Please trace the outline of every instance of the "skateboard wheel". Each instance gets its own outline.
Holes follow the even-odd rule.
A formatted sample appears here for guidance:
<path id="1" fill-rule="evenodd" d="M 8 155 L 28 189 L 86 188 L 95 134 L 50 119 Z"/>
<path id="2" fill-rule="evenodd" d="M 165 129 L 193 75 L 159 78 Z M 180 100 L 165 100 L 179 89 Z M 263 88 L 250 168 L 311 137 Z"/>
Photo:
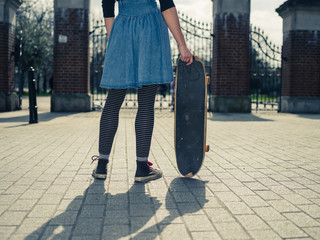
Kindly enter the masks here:
<path id="1" fill-rule="evenodd" d="M 186 175 L 184 176 L 189 178 L 193 177 L 193 173 L 191 172 Z"/>
<path id="2" fill-rule="evenodd" d="M 205 151 L 208 152 L 210 150 L 210 146 L 208 145 L 206 145 Z"/>

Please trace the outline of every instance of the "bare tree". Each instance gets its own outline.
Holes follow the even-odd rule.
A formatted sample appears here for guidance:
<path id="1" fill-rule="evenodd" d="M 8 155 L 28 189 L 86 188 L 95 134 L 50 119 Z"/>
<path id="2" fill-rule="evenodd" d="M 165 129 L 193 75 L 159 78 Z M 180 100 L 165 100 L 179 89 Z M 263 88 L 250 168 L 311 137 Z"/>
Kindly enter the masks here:
<path id="1" fill-rule="evenodd" d="M 48 86 L 48 81 L 51 77 L 53 73 L 53 35 L 54 15 L 53 6 L 41 3 L 39 0 L 22 0 L 22 4 L 18 11 L 17 16 L 16 39 L 17 37 L 16 46 L 19 50 L 19 38 L 22 33 L 23 44 L 22 65 L 22 72 L 23 76 L 31 65 L 35 70 L 38 84 L 37 91 L 41 89 L 39 85 L 41 75 L 43 79 L 43 84 L 42 88 L 46 93 Z"/>

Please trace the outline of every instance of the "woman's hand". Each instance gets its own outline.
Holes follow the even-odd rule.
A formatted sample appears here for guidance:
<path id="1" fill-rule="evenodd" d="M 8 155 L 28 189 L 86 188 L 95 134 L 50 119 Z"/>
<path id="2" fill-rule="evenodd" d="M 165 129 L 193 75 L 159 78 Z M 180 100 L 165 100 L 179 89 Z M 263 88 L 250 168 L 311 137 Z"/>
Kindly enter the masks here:
<path id="1" fill-rule="evenodd" d="M 193 62 L 193 55 L 189 50 L 186 45 L 179 47 L 179 50 L 181 55 L 180 58 L 183 62 L 187 62 L 186 66 L 187 65 L 191 65 Z"/>

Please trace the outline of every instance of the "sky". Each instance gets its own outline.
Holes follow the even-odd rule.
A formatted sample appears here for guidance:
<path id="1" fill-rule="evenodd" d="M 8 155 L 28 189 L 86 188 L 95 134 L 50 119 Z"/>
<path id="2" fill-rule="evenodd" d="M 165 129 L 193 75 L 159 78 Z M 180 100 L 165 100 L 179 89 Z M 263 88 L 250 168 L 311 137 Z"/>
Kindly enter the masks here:
<path id="1" fill-rule="evenodd" d="M 274 11 L 286 0 L 251 0 L 251 12 L 250 21 L 253 26 L 259 27 L 264 30 L 265 33 L 274 44 L 281 46 L 282 44 L 282 18 Z M 194 19 L 201 21 L 210 22 L 212 21 L 212 0 L 174 0 L 177 9 L 182 12 L 190 16 Z M 91 10 L 97 18 L 102 18 L 101 0 L 91 0 Z"/>

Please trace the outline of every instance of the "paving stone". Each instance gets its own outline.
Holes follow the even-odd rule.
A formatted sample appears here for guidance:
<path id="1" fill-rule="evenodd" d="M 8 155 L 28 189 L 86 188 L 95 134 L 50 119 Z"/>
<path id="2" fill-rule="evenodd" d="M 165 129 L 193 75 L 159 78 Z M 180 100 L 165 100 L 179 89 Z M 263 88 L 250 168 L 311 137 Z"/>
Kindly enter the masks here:
<path id="1" fill-rule="evenodd" d="M 151 203 L 150 205 L 142 204 L 130 204 L 130 216 L 135 217 L 145 216 L 149 216 L 154 215 L 154 211 L 151 207 Z"/>
<path id="2" fill-rule="evenodd" d="M 130 223 L 130 219 L 129 215 L 128 210 L 124 210 L 120 211 L 107 211 L 105 214 L 105 216 L 104 225 L 115 224 L 120 224 L 129 225 Z"/>
<path id="3" fill-rule="evenodd" d="M 309 234 L 309 235 L 315 239 L 319 239 L 320 237 L 320 227 L 309 227 L 307 228 L 303 228 L 303 230 Z"/>
<path id="4" fill-rule="evenodd" d="M 244 183 L 248 188 L 254 191 L 263 190 L 268 190 L 268 188 L 260 183 L 258 182 L 247 182 L 245 183 Z"/>
<path id="5" fill-rule="evenodd" d="M 219 192 L 222 191 L 222 192 L 226 191 L 230 191 L 230 190 L 225 184 L 221 183 L 208 183 L 207 185 L 211 191 L 215 192 Z"/>
<path id="6" fill-rule="evenodd" d="M 138 232 L 149 233 L 157 233 L 154 235 L 158 235 L 158 229 L 156 225 L 156 221 L 153 215 L 150 217 L 131 217 L 130 220 L 131 224 L 130 225 L 130 231 L 133 235 L 134 234 Z"/>
<path id="7" fill-rule="evenodd" d="M 62 198 L 63 198 L 63 194 L 59 194 L 55 193 L 56 194 L 50 193 L 46 193 L 38 200 L 40 201 L 36 204 L 43 205 L 55 205 L 59 204 Z"/>
<path id="8" fill-rule="evenodd" d="M 264 177 L 266 178 L 257 178 L 258 181 L 265 186 L 279 186 L 280 184 L 280 183 L 276 181 L 269 177 Z"/>
<path id="9" fill-rule="evenodd" d="M 28 185 L 15 185 L 17 184 L 13 185 L 7 189 L 4 193 L 5 194 L 20 194 L 25 192 L 29 187 Z"/>
<path id="10" fill-rule="evenodd" d="M 41 239 L 45 240 L 48 239 L 55 239 L 64 240 L 69 238 L 71 234 L 72 228 L 72 226 L 48 226 L 45 231 L 41 237 Z"/>
<path id="11" fill-rule="evenodd" d="M 271 228 L 262 220 L 262 219 L 255 215 L 238 215 L 236 217 L 242 226 L 247 230 L 267 230 Z"/>
<path id="12" fill-rule="evenodd" d="M 308 204 L 312 204 L 312 202 L 310 201 L 298 194 L 290 194 L 286 195 L 283 195 L 283 199 L 284 198 L 290 202 L 295 205 L 299 205 L 304 204 L 302 205 Z"/>
<path id="13" fill-rule="evenodd" d="M 9 209 L 9 210 L 16 211 L 30 211 L 34 206 L 37 202 L 37 199 L 18 199 Z"/>
<path id="14" fill-rule="evenodd" d="M 0 215 L 8 209 L 10 205 L 0 205 Z"/>
<path id="15" fill-rule="evenodd" d="M 0 189 L 6 190 L 7 189 L 12 185 L 14 184 L 13 180 L 12 182 L 7 181 L 5 182 L 0 182 Z"/>
<path id="16" fill-rule="evenodd" d="M 57 211 L 51 220 L 50 219 L 49 225 L 61 225 L 65 226 L 68 225 L 72 225 L 76 222 L 77 214 L 78 216 L 78 211 Z"/>
<path id="17" fill-rule="evenodd" d="M 274 192 L 280 195 L 285 194 L 290 194 L 294 193 L 293 190 L 290 189 L 282 185 L 278 186 L 268 186 L 269 189 Z"/>
<path id="18" fill-rule="evenodd" d="M 308 199 L 316 199 L 316 198 L 320 199 L 320 194 L 317 193 L 309 189 L 296 189 L 295 192 Z"/>
<path id="19" fill-rule="evenodd" d="M 184 221 L 185 221 L 187 226 L 190 231 L 214 231 L 214 229 L 211 223 L 206 215 L 185 215 L 187 216 L 183 216 Z"/>
<path id="20" fill-rule="evenodd" d="M 227 186 L 231 188 L 232 187 L 241 187 L 244 185 L 241 182 L 234 178 L 225 178 L 227 179 L 222 178 L 221 181 Z"/>
<path id="21" fill-rule="evenodd" d="M 196 198 L 188 191 L 187 192 L 183 192 L 179 191 L 180 192 L 173 192 L 172 194 L 175 201 L 175 202 L 179 203 L 190 202 L 196 202 Z"/>
<path id="22" fill-rule="evenodd" d="M 199 203 L 195 202 L 191 202 L 189 203 L 177 203 L 177 206 L 179 211 L 181 215 L 194 214 L 192 215 L 199 214 L 204 214 L 203 209 L 203 208 Z"/>
<path id="23" fill-rule="evenodd" d="M 217 192 L 216 195 L 222 202 L 237 202 L 242 200 L 237 196 L 237 195 L 232 192 Z"/>
<path id="24" fill-rule="evenodd" d="M 191 232 L 193 239 L 210 240 L 214 239 L 217 240 L 221 240 L 221 239 L 217 232 L 213 231 L 211 232 Z"/>
<path id="25" fill-rule="evenodd" d="M 162 239 L 191 239 L 191 237 L 188 233 L 184 225 L 182 224 L 168 224 L 170 225 L 162 224 L 164 225 L 160 225 L 160 235 Z"/>
<path id="26" fill-rule="evenodd" d="M 23 199 L 37 199 L 42 198 L 40 197 L 44 194 L 45 190 L 40 190 L 30 189 L 23 193 L 20 198 Z"/>
<path id="27" fill-rule="evenodd" d="M 204 207 L 202 208 L 218 208 L 223 207 L 223 203 L 216 197 L 207 197 L 201 198 L 203 197 L 197 197 L 197 199 L 200 205 Z"/>
<path id="28" fill-rule="evenodd" d="M 2 194 L 4 195 L 0 195 L 0 205 L 10 205 L 14 203 L 19 197 L 19 195 L 11 195 L 13 194 L 8 195 Z"/>
<path id="29" fill-rule="evenodd" d="M 270 221 L 269 224 L 275 231 L 277 233 L 283 238 L 302 237 L 307 237 L 308 235 L 291 222 L 289 221 Z"/>
<path id="30" fill-rule="evenodd" d="M 262 199 L 267 200 L 275 200 L 282 199 L 281 196 L 280 196 L 277 194 L 271 191 L 255 191 L 256 194 L 259 195 Z"/>
<path id="31" fill-rule="evenodd" d="M 44 232 L 46 226 L 49 222 L 50 218 L 32 218 L 26 217 L 20 225 L 15 233 L 20 234 L 25 234 L 26 236 L 30 235 L 34 235 L 39 236 Z"/>
<path id="32" fill-rule="evenodd" d="M 228 223 L 215 223 L 214 225 L 218 232 L 222 237 L 224 239 L 250 239 L 250 237 L 249 236 L 239 224 L 235 222 L 230 222 Z"/>
<path id="33" fill-rule="evenodd" d="M 49 188 L 49 186 L 53 183 L 51 182 L 36 182 L 38 181 L 35 182 L 31 185 L 30 190 L 45 190 Z"/>
<path id="34" fill-rule="evenodd" d="M 320 218 L 320 207 L 317 205 L 299 205 L 299 208 L 311 216 L 311 217 L 316 218 Z"/>
<path id="35" fill-rule="evenodd" d="M 246 195 L 255 195 L 255 193 L 253 191 L 246 187 L 230 187 L 230 188 L 235 194 L 239 196 Z"/>
<path id="36" fill-rule="evenodd" d="M 127 198 L 124 198 L 120 199 L 108 199 L 107 202 L 106 210 L 109 211 L 115 211 L 128 210 L 129 208 L 129 200 Z"/>
<path id="37" fill-rule="evenodd" d="M 312 218 L 306 214 L 302 212 L 298 212 L 296 213 L 284 213 L 283 215 L 297 225 L 297 226 L 302 227 L 309 227 L 320 226 L 320 222 L 317 221 Z"/>
<path id="38" fill-rule="evenodd" d="M 178 211 L 179 210 L 173 209 L 168 209 L 170 210 L 165 209 L 161 209 L 156 211 L 156 215 L 155 215 L 157 219 L 158 223 L 158 224 L 162 224 L 179 223 L 183 223 L 182 219 Z"/>
<path id="39" fill-rule="evenodd" d="M 83 199 L 81 198 L 76 198 L 74 199 L 62 199 L 62 200 L 58 206 L 57 210 L 61 211 L 68 210 L 72 211 L 73 210 L 75 211 L 80 209 Z"/>
<path id="40" fill-rule="evenodd" d="M 118 239 L 126 239 L 126 237 L 130 238 L 128 235 L 130 234 L 130 229 L 129 225 L 106 225 L 108 226 L 104 226 L 103 229 L 102 238 L 105 239 L 115 240 Z"/>
<path id="41" fill-rule="evenodd" d="M 215 223 L 226 222 L 234 222 L 235 220 L 235 219 L 231 213 L 225 209 L 223 208 L 216 208 L 214 209 L 206 209 L 205 211 L 211 220 L 211 221 Z"/>
<path id="42" fill-rule="evenodd" d="M 109 173 L 106 181 L 93 180 L 91 173 L 94 166 L 90 164 L 90 156 L 97 154 L 100 112 L 76 113 L 52 113 L 48 111 L 38 116 L 49 116 L 51 121 L 43 121 L 39 124 L 24 126 L 14 120 L 13 116 L 28 118 L 28 108 L 20 111 L 0 113 L 1 132 L 6 138 L 0 138 L 0 143 L 6 150 L 6 155 L 0 155 L 0 219 L 10 212 L 22 212 L 26 214 L 20 221 L 17 216 L 14 225 L 7 231 L 12 239 L 37 239 L 43 238 L 94 239 L 236 239 L 311 239 L 319 239 L 320 185 L 320 165 L 318 159 L 320 144 L 315 137 L 320 134 L 320 119 L 318 115 L 312 115 L 313 120 L 303 115 L 282 114 L 261 112 L 249 114 L 208 114 L 208 130 L 207 139 L 213 150 L 207 153 L 203 167 L 197 176 L 191 179 L 180 178 L 176 168 L 174 148 L 174 113 L 167 111 L 155 111 L 155 124 L 152 144 L 148 158 L 164 171 L 164 178 L 145 184 L 134 184 L 135 164 L 135 132 L 134 125 L 136 110 L 124 110 L 120 111 L 119 126 L 110 156 Z M 296 141 L 296 136 L 304 136 L 300 141 Z M 58 224 L 62 224 L 65 229 L 60 230 Z M 32 138 L 32 143 L 24 140 Z"/>
<path id="43" fill-rule="evenodd" d="M 280 213 L 272 207 L 256 207 L 258 208 L 253 208 L 253 212 L 254 210 L 263 220 L 268 221 L 285 220 L 285 219 Z"/>
<path id="44" fill-rule="evenodd" d="M 36 205 L 33 209 L 29 214 L 28 217 L 37 217 L 41 218 L 52 217 L 57 208 L 57 205 Z"/>
<path id="45" fill-rule="evenodd" d="M 290 212 L 299 211 L 299 209 L 292 204 L 286 200 L 271 200 L 267 202 L 278 211 L 281 212 Z"/>
<path id="46" fill-rule="evenodd" d="M 269 206 L 269 204 L 263 200 L 263 199 L 258 196 L 253 196 L 249 195 L 251 196 L 240 196 L 241 199 L 250 207 L 256 207 Z"/>
<path id="47" fill-rule="evenodd" d="M 103 225 L 103 218 L 80 218 L 77 220 L 73 233 L 71 234 L 75 236 L 78 235 L 99 235 L 102 229 Z"/>
<path id="48" fill-rule="evenodd" d="M 0 227 L 1 225 L 4 226 L 17 225 L 21 224 L 21 223 L 25 217 L 28 213 L 29 212 L 23 211 L 5 211 L 0 217 Z"/>
<path id="49" fill-rule="evenodd" d="M 15 231 L 16 227 L 12 226 L 0 226 L 0 239 L 8 239 L 13 232 Z"/>
<path id="50" fill-rule="evenodd" d="M 228 208 L 233 214 L 251 214 L 254 212 L 243 202 L 225 202 L 225 204 Z"/>
<path id="51" fill-rule="evenodd" d="M 272 230 L 252 230 L 247 232 L 254 238 L 252 239 L 261 240 L 281 240 L 282 238 Z"/>
<path id="52" fill-rule="evenodd" d="M 80 218 L 84 217 L 85 218 L 99 218 L 103 217 L 105 209 L 104 205 L 84 205 L 81 210 L 80 217 Z"/>

